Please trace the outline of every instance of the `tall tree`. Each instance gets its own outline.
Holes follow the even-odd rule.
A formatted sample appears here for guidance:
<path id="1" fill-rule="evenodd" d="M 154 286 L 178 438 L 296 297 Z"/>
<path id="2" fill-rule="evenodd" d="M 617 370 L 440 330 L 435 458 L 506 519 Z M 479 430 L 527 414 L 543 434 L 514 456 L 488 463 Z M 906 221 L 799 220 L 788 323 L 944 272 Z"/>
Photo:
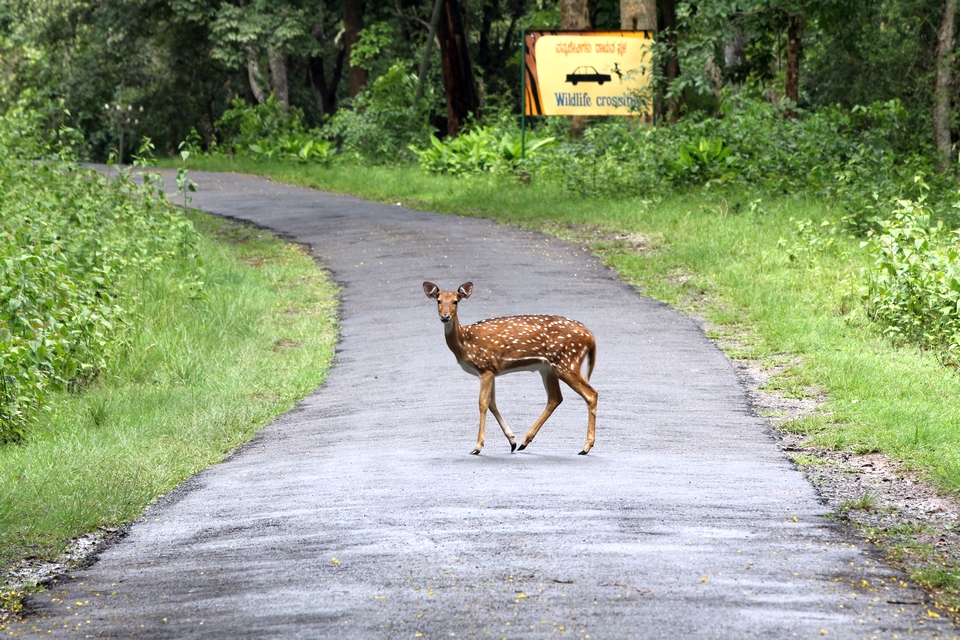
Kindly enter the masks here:
<path id="1" fill-rule="evenodd" d="M 437 36 L 440 46 L 447 107 L 447 127 L 449 137 L 456 137 L 469 114 L 478 115 L 480 104 L 480 100 L 469 52 L 467 36 L 458 0 L 444 0 L 442 4 Z"/>
<path id="2" fill-rule="evenodd" d="M 559 6 L 561 18 L 561 29 L 584 30 L 591 28 L 589 5 L 587 0 L 559 0 Z"/>
<path id="3" fill-rule="evenodd" d="M 334 54 L 332 75 L 328 81 L 324 56 L 324 50 L 328 40 L 324 24 L 323 15 L 313 27 L 311 33 L 316 40 L 319 50 L 307 60 L 306 84 L 310 88 L 321 116 L 328 116 L 334 114 L 337 108 L 336 95 L 341 79 L 346 52 L 342 42 L 337 46 Z"/>
<path id="4" fill-rule="evenodd" d="M 268 89 L 285 108 L 289 105 L 289 55 L 309 57 L 317 51 L 319 45 L 312 34 L 313 22 L 311 17 L 320 11 L 315 3 L 295 0 L 253 0 L 242 4 L 219 3 L 210 13 L 210 36 L 213 46 L 213 57 L 234 68 L 245 69 L 246 83 L 255 99 L 262 103 L 268 98 Z"/>
<path id="5" fill-rule="evenodd" d="M 799 82 L 802 39 L 805 22 L 805 15 L 799 11 L 789 11 L 787 18 L 786 66 L 784 94 L 795 106 L 799 98 Z M 785 112 L 788 117 L 796 118 L 796 112 L 791 108 Z"/>
<path id="6" fill-rule="evenodd" d="M 945 0 L 937 36 L 938 40 L 936 55 L 937 62 L 934 101 L 934 116 L 933 120 L 934 138 L 938 156 L 938 171 L 943 172 L 950 167 L 952 146 L 950 124 L 950 115 L 952 84 L 953 43 L 957 0 Z"/>
<path id="7" fill-rule="evenodd" d="M 665 42 L 666 58 L 663 62 L 663 73 L 668 95 L 670 86 L 680 77 L 680 67 L 678 53 L 677 17 L 675 0 L 657 0 L 660 11 L 660 19 L 659 26 Z M 679 116 L 682 96 L 671 95 L 667 100 L 666 106 L 668 111 L 670 120 L 675 122 Z"/>
<path id="8" fill-rule="evenodd" d="M 620 0 L 621 20 L 621 28 L 624 30 L 647 30 L 654 31 L 657 27 L 657 9 L 656 0 Z"/>
<path id="9" fill-rule="evenodd" d="M 362 67 L 354 64 L 351 60 L 351 53 L 359 38 L 359 34 L 364 25 L 364 5 L 363 0 L 343 0 L 342 6 L 343 16 L 343 38 L 346 58 L 349 66 L 349 88 L 351 97 L 355 97 L 363 88 L 367 81 L 367 71 Z"/>
<path id="10" fill-rule="evenodd" d="M 270 84 L 272 92 L 278 101 L 286 108 L 289 106 L 289 94 L 288 61 L 285 49 L 282 45 L 275 45 L 269 49 L 268 53 L 270 73 Z"/>

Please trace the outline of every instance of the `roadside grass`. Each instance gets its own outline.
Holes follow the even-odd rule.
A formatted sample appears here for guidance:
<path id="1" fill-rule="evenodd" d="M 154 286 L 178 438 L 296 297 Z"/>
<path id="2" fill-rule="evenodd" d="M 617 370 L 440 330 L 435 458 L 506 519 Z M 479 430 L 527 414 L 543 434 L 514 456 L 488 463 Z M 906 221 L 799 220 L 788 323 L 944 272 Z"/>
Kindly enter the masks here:
<path id="1" fill-rule="evenodd" d="M 6 570 L 24 558 L 52 560 L 62 553 L 70 539 L 102 527 L 118 526 L 141 514 L 143 508 L 201 469 L 222 460 L 266 424 L 322 384 L 336 342 L 336 286 L 303 250 L 260 229 L 193 211 L 188 214 L 201 233 L 200 252 L 205 268 L 204 294 L 197 296 L 177 288 L 170 272 L 159 272 L 141 285 L 140 303 L 146 310 L 146 324 L 130 329 L 122 356 L 91 385 L 77 393 L 63 393 L 54 398 L 53 409 L 23 444 L 0 447 L 0 569 Z"/>
<path id="2" fill-rule="evenodd" d="M 823 407 L 813 415 L 786 424 L 786 429 L 807 435 L 812 446 L 888 454 L 934 483 L 943 492 L 960 493 L 960 411 L 954 399 L 960 396 L 960 376 L 918 349 L 893 345 L 865 318 L 860 298 L 860 270 L 870 262 L 856 239 L 838 236 L 830 243 L 806 243 L 794 220 L 837 218 L 828 201 L 815 198 L 693 191 L 656 202 L 641 199 L 595 200 L 579 197 L 555 184 L 536 180 L 527 187 L 508 177 L 486 176 L 460 178 L 430 175 L 413 166 L 367 167 L 340 165 L 325 167 L 224 158 L 191 158 L 191 169 L 256 173 L 281 181 L 414 207 L 493 219 L 503 223 L 540 229 L 590 245 L 607 263 L 646 294 L 704 318 L 713 325 L 711 333 L 735 337 L 731 355 L 762 360 L 777 355 L 793 355 L 799 362 L 774 378 L 770 385 L 795 396 L 824 396 Z M 643 238 L 640 243 L 618 239 L 623 236 Z"/>

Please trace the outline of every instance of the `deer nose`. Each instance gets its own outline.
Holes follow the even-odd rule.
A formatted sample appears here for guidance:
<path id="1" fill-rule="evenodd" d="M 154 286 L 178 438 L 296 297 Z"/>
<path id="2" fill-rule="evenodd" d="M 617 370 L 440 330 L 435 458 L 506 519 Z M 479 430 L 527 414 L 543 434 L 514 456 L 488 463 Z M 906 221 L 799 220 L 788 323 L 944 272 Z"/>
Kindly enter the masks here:
<path id="1" fill-rule="evenodd" d="M 440 317 L 441 321 L 445 323 L 449 321 L 451 317 L 449 314 L 441 314 Z"/>

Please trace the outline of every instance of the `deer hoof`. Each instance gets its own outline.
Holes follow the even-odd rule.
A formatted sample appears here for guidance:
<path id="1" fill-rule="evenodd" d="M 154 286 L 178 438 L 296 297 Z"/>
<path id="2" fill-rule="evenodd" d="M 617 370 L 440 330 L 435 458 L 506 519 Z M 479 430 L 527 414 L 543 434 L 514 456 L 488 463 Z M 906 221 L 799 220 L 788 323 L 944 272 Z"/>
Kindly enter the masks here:
<path id="1" fill-rule="evenodd" d="M 479 455 L 480 451 L 480 449 L 474 449 L 471 453 L 471 455 Z"/>
<path id="2" fill-rule="evenodd" d="M 577 454 L 579 455 L 587 455 L 588 452 L 586 450 L 582 450 L 582 451 Z"/>
<path id="3" fill-rule="evenodd" d="M 527 445 L 525 444 L 521 444 L 517 449 L 521 451 L 525 449 Z"/>
<path id="4" fill-rule="evenodd" d="M 513 453 L 516 449 L 517 446 L 515 442 L 512 442 L 511 445 L 511 453 Z"/>

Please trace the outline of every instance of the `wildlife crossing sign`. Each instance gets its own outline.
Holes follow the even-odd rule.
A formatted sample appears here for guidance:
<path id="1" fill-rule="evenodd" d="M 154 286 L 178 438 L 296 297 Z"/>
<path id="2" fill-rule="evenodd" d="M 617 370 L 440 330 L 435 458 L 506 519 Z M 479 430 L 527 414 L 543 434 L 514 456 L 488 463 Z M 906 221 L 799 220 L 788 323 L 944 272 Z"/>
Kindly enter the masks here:
<path id="1" fill-rule="evenodd" d="M 523 77 L 524 115 L 650 115 L 652 111 L 652 95 L 651 88 L 653 31 L 526 31 L 524 35 L 524 62 Z"/>

